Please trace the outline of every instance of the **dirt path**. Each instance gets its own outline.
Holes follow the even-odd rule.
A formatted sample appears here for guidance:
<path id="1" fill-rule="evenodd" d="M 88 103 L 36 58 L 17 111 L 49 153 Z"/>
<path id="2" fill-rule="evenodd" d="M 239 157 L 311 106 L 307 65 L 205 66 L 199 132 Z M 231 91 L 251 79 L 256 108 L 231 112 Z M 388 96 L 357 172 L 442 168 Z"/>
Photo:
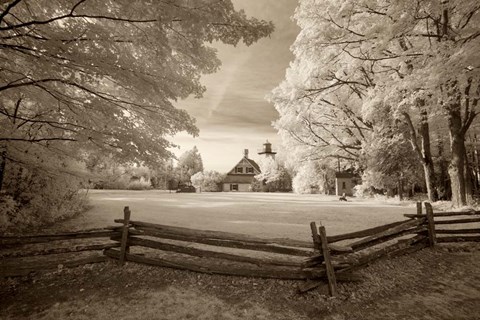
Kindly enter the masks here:
<path id="1" fill-rule="evenodd" d="M 366 280 L 360 283 L 340 284 L 338 298 L 327 298 L 325 286 L 303 295 L 296 294 L 296 289 L 300 282 L 241 278 L 237 277 L 215 276 L 139 265 L 131 263 L 122 268 L 113 263 L 101 264 L 53 272 L 21 279 L 0 282 L 0 319 L 223 319 L 325 319 L 334 320 L 369 319 L 480 319 L 480 244 L 470 245 L 461 244 L 453 246 L 442 246 L 435 250 L 427 249 L 411 255 L 378 262 L 360 271 Z"/>

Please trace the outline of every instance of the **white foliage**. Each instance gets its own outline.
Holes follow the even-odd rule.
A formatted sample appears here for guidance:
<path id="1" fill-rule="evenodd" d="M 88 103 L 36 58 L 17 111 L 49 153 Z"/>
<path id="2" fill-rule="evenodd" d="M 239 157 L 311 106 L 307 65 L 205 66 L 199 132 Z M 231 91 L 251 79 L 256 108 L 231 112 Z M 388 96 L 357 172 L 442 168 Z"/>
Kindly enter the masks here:
<path id="1" fill-rule="evenodd" d="M 319 168 L 318 164 L 312 161 L 309 161 L 302 164 L 299 168 L 295 176 L 292 181 L 292 185 L 294 193 L 305 194 L 314 193 L 325 192 L 326 178 L 326 173 Z"/>
<path id="2" fill-rule="evenodd" d="M 202 172 L 199 172 L 193 175 L 192 175 L 191 179 L 192 185 L 196 188 L 206 192 L 220 191 L 220 185 L 225 178 L 225 175 L 221 174 L 216 171 L 206 171 Z"/>

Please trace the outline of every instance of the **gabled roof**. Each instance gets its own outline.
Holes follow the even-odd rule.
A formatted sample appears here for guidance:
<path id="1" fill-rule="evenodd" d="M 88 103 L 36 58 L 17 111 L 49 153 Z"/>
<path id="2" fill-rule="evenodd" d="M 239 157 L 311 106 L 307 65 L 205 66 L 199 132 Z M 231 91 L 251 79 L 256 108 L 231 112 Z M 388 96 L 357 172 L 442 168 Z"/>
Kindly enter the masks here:
<path id="1" fill-rule="evenodd" d="M 256 171 L 257 169 L 258 173 L 261 173 L 260 167 L 259 166 L 254 160 L 246 158 L 248 159 L 245 159 L 251 163 L 251 164 L 255 169 Z"/>
<path id="2" fill-rule="evenodd" d="M 250 165 L 254 168 L 254 175 L 260 174 L 261 172 L 259 165 L 253 160 L 245 157 L 243 157 L 226 175 L 235 174 L 235 167 L 236 167 L 244 162 L 245 162 Z"/>

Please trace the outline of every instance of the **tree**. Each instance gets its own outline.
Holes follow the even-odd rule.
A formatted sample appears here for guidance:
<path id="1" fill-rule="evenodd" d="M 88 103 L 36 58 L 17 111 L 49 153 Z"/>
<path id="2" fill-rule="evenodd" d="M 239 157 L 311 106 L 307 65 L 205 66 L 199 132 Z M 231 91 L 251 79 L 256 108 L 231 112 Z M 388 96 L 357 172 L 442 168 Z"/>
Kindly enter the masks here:
<path id="1" fill-rule="evenodd" d="M 46 212 L 73 204 L 70 190 L 78 190 L 86 173 L 84 164 L 91 153 L 109 157 L 120 165 L 143 165 L 154 167 L 173 157 L 168 137 L 183 130 L 195 136 L 198 132 L 192 118 L 184 111 L 174 107 L 173 103 L 190 95 L 201 97 L 205 89 L 200 82 L 201 75 L 215 72 L 220 64 L 215 49 L 207 44 L 217 41 L 235 46 L 240 40 L 249 45 L 274 31 L 271 23 L 247 17 L 243 11 L 235 11 L 231 1 L 199 0 L 152 1 L 148 0 L 6 0 L 0 2 L 0 189 L 20 207 L 31 207 L 29 214 L 40 216 Z M 18 171 L 29 183 L 15 187 Z M 23 221 L 21 212 L 16 211 L 12 221 Z M 37 189 L 33 185 L 45 186 Z M 32 190 L 23 188 L 30 185 Z"/>
<path id="2" fill-rule="evenodd" d="M 216 171 L 205 171 L 203 172 L 198 172 L 191 176 L 192 185 L 196 188 L 206 192 L 214 192 L 221 191 L 221 182 L 225 179 L 225 175 L 220 173 Z"/>
<path id="3" fill-rule="evenodd" d="M 320 104 L 332 106 L 331 111 L 337 110 L 339 106 L 346 105 L 360 123 L 375 126 L 363 117 L 365 110 L 365 101 L 375 98 L 382 102 L 366 112 L 377 112 L 379 107 L 390 109 L 410 104 L 410 110 L 397 110 L 398 120 L 418 125 L 420 129 L 420 143 L 412 134 L 410 140 L 424 167 L 426 180 L 431 180 L 433 173 L 429 148 L 428 120 L 434 116 L 442 115 L 449 127 L 451 156 L 449 171 L 452 188 L 452 201 L 455 206 L 465 205 L 465 183 L 464 179 L 465 151 L 464 140 L 465 134 L 476 116 L 480 89 L 480 82 L 478 61 L 474 58 L 480 47 L 480 14 L 478 4 L 460 0 L 443 1 L 441 5 L 434 1 L 417 1 L 413 6 L 411 1 L 376 1 L 366 0 L 358 1 L 346 0 L 341 2 L 330 0 L 322 1 L 306 0 L 301 2 L 295 16 L 302 30 L 293 47 L 296 57 L 286 80 L 294 85 L 289 85 L 278 93 L 274 92 L 281 107 L 287 105 L 281 99 L 289 101 L 297 97 L 313 99 L 312 109 Z M 324 145 L 323 136 L 312 133 L 312 142 L 321 141 Z M 412 119 L 412 109 L 417 109 L 418 119 Z M 302 111 L 297 111 L 292 117 L 302 118 Z M 335 139 L 347 144 L 335 133 Z M 418 147 L 418 143 L 423 144 L 423 151 Z M 307 122 L 303 127 L 311 125 Z"/>
<path id="4" fill-rule="evenodd" d="M 330 189 L 333 185 L 334 177 L 334 171 L 327 166 L 323 165 L 317 161 L 305 161 L 299 168 L 294 177 L 292 182 L 293 190 L 296 193 L 304 194 L 315 193 L 328 193 Z"/>
<path id="5" fill-rule="evenodd" d="M 364 146 L 364 153 L 363 157 L 365 162 L 365 169 L 362 178 L 362 187 L 365 188 L 385 189 L 389 191 L 396 189 L 400 199 L 402 201 L 404 186 L 407 185 L 413 186 L 418 185 L 422 185 L 421 171 L 421 167 L 416 158 L 412 156 L 411 145 L 404 135 L 395 133 L 391 132 L 379 132 L 375 134 L 375 138 L 369 144 Z"/>
<path id="6" fill-rule="evenodd" d="M 415 162 L 423 167 L 423 172 L 428 198 L 432 202 L 438 199 L 433 157 L 430 138 L 429 109 L 425 102 L 426 98 L 424 92 L 420 91 L 406 99 L 402 94 L 394 94 L 385 96 L 384 92 L 389 91 L 380 84 L 370 91 L 363 104 L 364 117 L 374 124 L 374 128 L 370 141 L 364 145 L 363 151 L 370 159 L 365 160 L 366 170 L 381 171 L 384 178 L 389 180 L 392 176 L 403 177 L 409 176 L 411 171 L 417 173 Z M 379 179 L 376 183 L 368 182 L 367 178 L 362 180 L 377 188 L 383 188 L 378 185 Z M 415 154 L 412 158 L 405 142 L 409 143 Z M 410 156 L 407 160 L 404 155 Z M 403 178 L 394 180 L 403 181 Z"/>
<path id="7" fill-rule="evenodd" d="M 171 144 L 166 137 L 181 131 L 198 134 L 193 120 L 185 111 L 174 108 L 172 102 L 192 94 L 200 98 L 205 89 L 199 82 L 200 75 L 217 71 L 220 63 L 216 57 L 216 50 L 204 44 L 215 41 L 236 45 L 240 40 L 249 45 L 272 32 L 273 24 L 247 17 L 243 11 L 235 11 L 231 1 L 189 1 L 185 0 L 154 2 L 143 0 L 138 1 L 120 0 L 53 0 L 7 0 L 0 3 L 0 183 L 3 178 L 7 160 L 33 167 L 43 167 L 36 150 L 41 150 L 54 156 L 59 153 L 80 157 L 83 151 L 112 153 L 120 162 L 139 161 L 152 165 L 173 156 L 167 149 Z"/>
<path id="8" fill-rule="evenodd" d="M 275 159 L 271 157 L 266 157 L 259 160 L 259 165 L 261 173 L 255 176 L 252 185 L 252 190 L 254 191 L 275 192 L 279 191 L 284 192 L 288 192 L 292 190 L 292 180 L 291 176 L 285 166 L 281 164 Z"/>
<path id="9" fill-rule="evenodd" d="M 191 177 L 195 174 L 203 171 L 203 162 L 200 153 L 195 145 L 191 150 L 184 152 L 179 158 L 178 163 L 176 168 L 178 172 L 179 182 L 184 183 L 191 183 Z"/>

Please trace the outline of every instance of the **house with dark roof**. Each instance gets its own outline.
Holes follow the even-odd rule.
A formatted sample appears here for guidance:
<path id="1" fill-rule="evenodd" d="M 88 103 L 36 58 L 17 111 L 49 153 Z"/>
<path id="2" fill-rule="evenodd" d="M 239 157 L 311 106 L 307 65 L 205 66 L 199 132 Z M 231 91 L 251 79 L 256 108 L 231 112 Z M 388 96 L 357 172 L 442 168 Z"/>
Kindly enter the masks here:
<path id="1" fill-rule="evenodd" d="M 260 174 L 261 172 L 259 165 L 253 160 L 248 158 L 248 149 L 245 149 L 243 158 L 227 173 L 226 177 L 223 182 L 223 191 L 227 192 L 234 191 L 247 192 L 251 191 L 251 184 L 254 179 L 254 176 Z"/>
<path id="2" fill-rule="evenodd" d="M 350 172 L 336 172 L 335 175 L 335 183 L 336 195 L 339 196 L 345 195 L 346 196 L 353 196 L 354 194 L 354 187 L 359 184 L 361 183 L 361 178 L 357 175 Z"/>

